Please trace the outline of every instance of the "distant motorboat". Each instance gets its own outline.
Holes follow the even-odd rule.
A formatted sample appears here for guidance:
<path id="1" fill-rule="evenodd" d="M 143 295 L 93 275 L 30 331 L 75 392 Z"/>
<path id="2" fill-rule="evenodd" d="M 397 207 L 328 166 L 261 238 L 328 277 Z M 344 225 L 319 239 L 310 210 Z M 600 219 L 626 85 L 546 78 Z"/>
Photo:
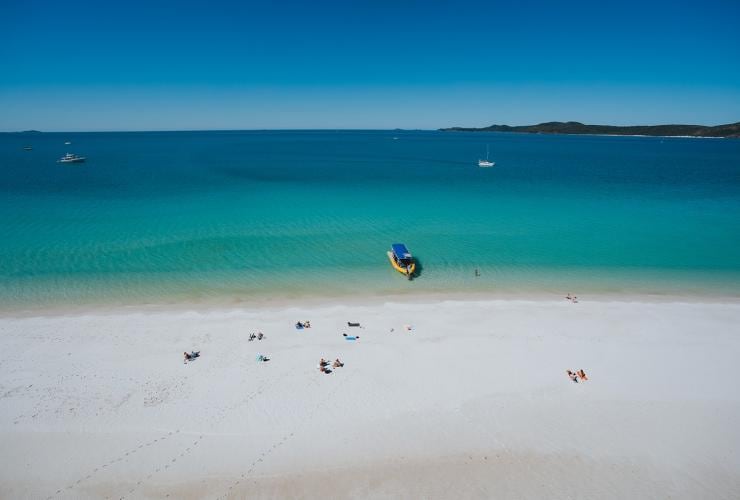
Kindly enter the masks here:
<path id="1" fill-rule="evenodd" d="M 496 164 L 493 162 L 489 161 L 489 147 L 487 144 L 487 151 L 486 158 L 485 160 L 479 159 L 478 162 L 478 166 L 481 167 L 492 167 Z"/>
<path id="2" fill-rule="evenodd" d="M 72 143 L 70 141 L 66 141 L 64 144 L 66 145 L 70 145 Z"/>
<path id="3" fill-rule="evenodd" d="M 85 157 L 70 153 L 66 153 L 60 160 L 57 161 L 60 163 L 81 163 L 86 161 L 86 157 Z"/>
<path id="4" fill-rule="evenodd" d="M 33 149 L 32 146 L 25 146 L 23 149 L 27 151 L 29 151 Z"/>

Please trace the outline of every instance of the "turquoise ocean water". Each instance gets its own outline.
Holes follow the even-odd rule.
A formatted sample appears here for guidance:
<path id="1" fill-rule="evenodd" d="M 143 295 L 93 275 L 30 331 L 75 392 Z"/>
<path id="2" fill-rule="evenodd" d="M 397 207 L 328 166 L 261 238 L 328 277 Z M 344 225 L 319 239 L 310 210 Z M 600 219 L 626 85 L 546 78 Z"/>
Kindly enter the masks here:
<path id="1" fill-rule="evenodd" d="M 0 134 L 0 305 L 6 309 L 51 305 L 164 303 L 199 301 L 229 302 L 273 298 L 424 293 L 491 292 L 506 294 L 537 292 L 699 294 L 740 296 L 740 140 L 385 131 L 237 131 L 229 132 Z M 411 284 L 390 268 L 385 252 L 394 241 L 405 242 L 421 262 L 421 273 Z M 67 165 L 55 163 L 67 151 L 87 156 L 88 163 Z M 476 167 L 488 144 L 496 167 L 487 169 Z"/>

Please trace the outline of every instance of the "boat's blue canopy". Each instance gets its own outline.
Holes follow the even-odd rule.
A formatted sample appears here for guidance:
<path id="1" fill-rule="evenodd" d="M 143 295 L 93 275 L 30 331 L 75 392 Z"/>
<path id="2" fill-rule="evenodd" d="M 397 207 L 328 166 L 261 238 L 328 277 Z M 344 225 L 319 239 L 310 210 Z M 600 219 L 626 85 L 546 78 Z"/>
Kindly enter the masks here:
<path id="1" fill-rule="evenodd" d="M 390 246 L 392 246 L 392 250 L 397 259 L 408 259 L 412 258 L 412 255 L 403 243 L 395 243 Z"/>

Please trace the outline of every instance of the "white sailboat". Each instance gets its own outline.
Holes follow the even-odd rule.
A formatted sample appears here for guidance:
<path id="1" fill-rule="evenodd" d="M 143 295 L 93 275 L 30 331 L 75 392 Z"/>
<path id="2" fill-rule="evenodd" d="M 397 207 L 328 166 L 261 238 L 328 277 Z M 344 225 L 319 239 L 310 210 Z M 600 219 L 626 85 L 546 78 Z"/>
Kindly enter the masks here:
<path id="1" fill-rule="evenodd" d="M 486 158 L 485 160 L 479 159 L 478 162 L 479 167 L 492 167 L 496 164 L 493 162 L 489 161 L 489 147 L 487 144 L 487 149 Z"/>

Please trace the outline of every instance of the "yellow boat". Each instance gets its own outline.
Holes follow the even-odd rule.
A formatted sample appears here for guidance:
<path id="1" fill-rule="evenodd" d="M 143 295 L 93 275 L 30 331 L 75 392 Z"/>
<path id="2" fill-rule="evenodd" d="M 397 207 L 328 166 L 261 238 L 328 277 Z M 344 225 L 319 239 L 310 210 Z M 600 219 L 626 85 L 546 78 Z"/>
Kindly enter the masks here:
<path id="1" fill-rule="evenodd" d="M 388 257 L 394 269 L 403 274 L 410 280 L 412 279 L 416 268 L 416 264 L 413 257 L 404 244 L 400 243 L 395 243 L 391 245 L 391 250 L 387 252 Z"/>

